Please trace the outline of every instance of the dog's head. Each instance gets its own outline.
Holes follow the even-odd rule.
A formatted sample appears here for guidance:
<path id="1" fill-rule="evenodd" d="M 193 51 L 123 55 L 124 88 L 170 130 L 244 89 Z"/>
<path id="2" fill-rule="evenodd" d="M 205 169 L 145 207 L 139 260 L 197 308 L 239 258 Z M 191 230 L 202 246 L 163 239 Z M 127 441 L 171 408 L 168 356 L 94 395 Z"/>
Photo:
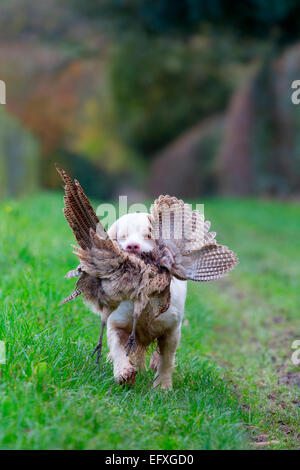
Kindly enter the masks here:
<path id="1" fill-rule="evenodd" d="M 121 217 L 109 227 L 108 233 L 111 238 L 117 242 L 121 249 L 139 255 L 143 253 L 148 253 L 152 251 L 155 245 L 155 241 L 152 239 L 150 231 L 150 215 L 146 213 L 134 213 L 130 214 L 127 214 Z"/>

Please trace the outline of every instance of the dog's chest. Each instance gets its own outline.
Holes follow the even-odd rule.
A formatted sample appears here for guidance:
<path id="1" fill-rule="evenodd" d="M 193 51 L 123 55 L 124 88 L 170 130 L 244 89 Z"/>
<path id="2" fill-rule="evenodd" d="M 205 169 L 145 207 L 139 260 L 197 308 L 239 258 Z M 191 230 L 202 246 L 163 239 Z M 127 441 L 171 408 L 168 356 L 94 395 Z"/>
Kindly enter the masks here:
<path id="1" fill-rule="evenodd" d="M 162 314 L 156 319 L 154 318 L 155 314 L 150 303 L 141 313 L 138 319 L 136 327 L 136 342 L 144 346 L 147 346 L 164 334 L 169 329 L 173 327 L 179 320 L 174 312 L 173 314 L 171 309 Z M 124 329 L 129 333 L 131 332 L 133 320 L 133 304 L 130 300 L 125 302 L 122 302 L 116 311 L 112 313 L 112 322 Z"/>

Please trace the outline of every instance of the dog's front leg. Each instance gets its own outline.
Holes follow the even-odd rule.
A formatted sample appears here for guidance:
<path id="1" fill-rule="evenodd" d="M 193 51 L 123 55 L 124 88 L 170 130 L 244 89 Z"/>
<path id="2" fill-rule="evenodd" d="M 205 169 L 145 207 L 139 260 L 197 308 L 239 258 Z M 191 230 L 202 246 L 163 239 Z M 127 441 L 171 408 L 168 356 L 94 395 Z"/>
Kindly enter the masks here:
<path id="1" fill-rule="evenodd" d="M 180 339 L 180 328 L 176 328 L 158 339 L 158 351 L 156 351 L 157 354 L 159 350 L 158 362 L 153 388 L 158 387 L 168 390 L 172 389 L 172 373 L 174 368 L 175 362 L 175 355 Z"/>
<path id="2" fill-rule="evenodd" d="M 134 384 L 135 378 L 137 372 L 136 368 L 129 358 L 126 354 L 125 346 L 128 341 L 129 337 L 129 333 L 124 329 L 112 323 L 109 317 L 108 324 L 107 335 L 108 343 L 110 351 L 110 358 L 112 359 L 114 372 L 114 377 L 117 383 L 122 384 L 127 383 Z"/>

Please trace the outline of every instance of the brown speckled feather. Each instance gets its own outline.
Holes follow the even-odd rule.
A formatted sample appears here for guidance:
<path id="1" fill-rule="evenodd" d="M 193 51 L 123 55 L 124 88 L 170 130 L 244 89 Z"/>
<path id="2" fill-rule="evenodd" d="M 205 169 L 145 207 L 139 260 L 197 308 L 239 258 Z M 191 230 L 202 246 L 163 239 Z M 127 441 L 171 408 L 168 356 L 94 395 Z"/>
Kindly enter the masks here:
<path id="1" fill-rule="evenodd" d="M 97 230 L 99 231 L 99 224 L 101 228 L 101 236 L 108 238 L 107 234 L 95 212 L 78 181 L 73 182 L 72 180 L 64 170 L 56 166 L 57 170 L 65 184 L 65 196 L 64 198 L 65 208 L 63 209 L 65 217 L 70 225 L 78 243 L 82 248 L 91 247 L 90 229 Z"/>
<path id="2" fill-rule="evenodd" d="M 180 279 L 199 281 L 209 281 L 221 278 L 238 264 L 238 259 L 234 252 L 223 246 L 217 244 L 215 239 L 216 233 L 209 231 L 211 225 L 210 221 L 205 221 L 204 215 L 195 210 L 192 210 L 189 205 L 178 199 L 167 195 L 168 196 L 160 196 L 151 207 L 151 232 L 153 236 L 158 242 L 162 246 L 160 264 L 167 267 L 174 276 Z"/>

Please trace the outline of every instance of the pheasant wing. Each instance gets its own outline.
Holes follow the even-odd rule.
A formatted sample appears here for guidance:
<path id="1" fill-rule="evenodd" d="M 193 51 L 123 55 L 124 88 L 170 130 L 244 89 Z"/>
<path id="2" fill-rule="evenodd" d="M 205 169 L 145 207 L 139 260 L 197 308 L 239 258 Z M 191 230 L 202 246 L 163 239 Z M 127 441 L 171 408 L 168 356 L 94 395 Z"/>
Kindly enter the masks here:
<path id="1" fill-rule="evenodd" d="M 214 243 L 216 232 L 209 232 L 210 226 L 210 222 L 204 220 L 204 215 L 195 210 L 193 211 L 190 206 L 177 198 L 166 195 L 158 198 L 150 208 L 151 220 L 151 233 L 155 240 L 161 241 L 165 245 L 170 247 L 173 252 L 177 250 L 182 255 L 190 253 L 201 248 L 208 243 Z"/>
<path id="2" fill-rule="evenodd" d="M 160 251 L 161 255 L 160 264 L 168 268 L 172 275 L 180 279 L 188 279 L 198 281 L 208 281 L 217 279 L 224 276 L 228 272 L 238 263 L 238 257 L 230 250 L 224 246 L 218 245 L 215 239 L 216 233 L 210 231 L 211 222 L 204 219 L 204 214 L 200 214 L 197 210 L 192 210 L 189 205 L 174 197 L 166 196 L 160 196 L 151 207 L 150 211 L 151 215 L 151 229 L 152 235 L 162 247 Z"/>
<path id="3" fill-rule="evenodd" d="M 85 194 L 81 186 L 77 180 L 73 181 L 65 171 L 57 166 L 56 167 L 57 170 L 65 184 L 65 194 L 64 199 L 65 207 L 63 210 L 65 217 L 69 224 L 80 247 L 84 249 L 92 246 L 90 235 L 90 229 L 97 231 L 98 234 L 105 239 L 108 239 L 108 235 L 96 214 L 93 208 Z"/>
<path id="4" fill-rule="evenodd" d="M 219 245 L 215 243 L 210 244 L 208 243 L 199 250 L 182 257 L 182 265 L 185 270 L 186 275 L 186 279 L 203 282 L 216 280 L 223 277 L 227 273 L 233 269 L 238 263 L 238 258 L 234 252 L 230 250 L 225 246 Z"/>

